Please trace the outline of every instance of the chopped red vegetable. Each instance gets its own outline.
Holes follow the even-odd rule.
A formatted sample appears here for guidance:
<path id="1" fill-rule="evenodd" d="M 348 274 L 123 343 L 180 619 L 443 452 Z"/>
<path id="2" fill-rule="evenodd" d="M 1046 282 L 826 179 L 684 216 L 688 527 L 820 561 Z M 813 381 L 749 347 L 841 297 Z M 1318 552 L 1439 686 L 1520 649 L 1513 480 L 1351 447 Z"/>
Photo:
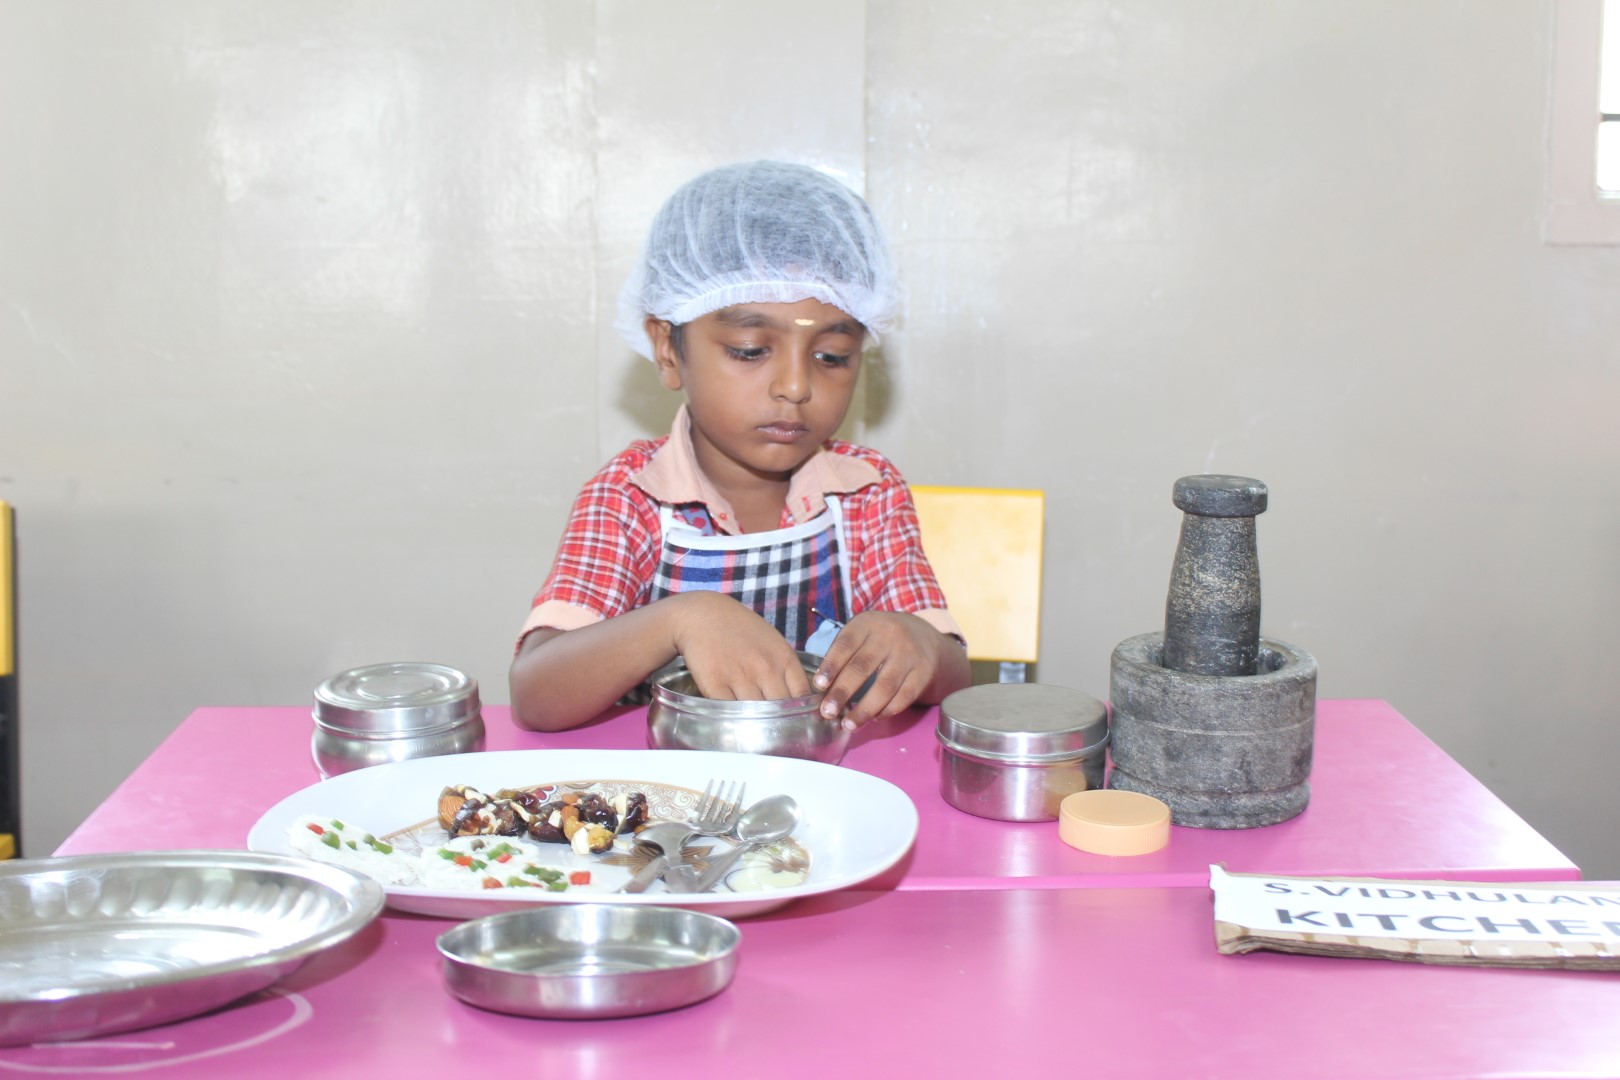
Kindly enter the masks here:
<path id="1" fill-rule="evenodd" d="M 470 867 L 473 861 L 472 856 L 465 854 L 461 854 L 454 857 L 453 862 L 460 866 L 465 867 Z"/>
<path id="2" fill-rule="evenodd" d="M 316 835 L 323 835 L 325 831 L 320 825 L 312 822 L 307 824 L 307 829 Z"/>
<path id="3" fill-rule="evenodd" d="M 493 877 L 485 877 L 482 883 L 483 888 L 488 889 L 499 888 L 504 887 L 502 882 Z"/>
<path id="4" fill-rule="evenodd" d="M 568 879 L 570 884 L 575 885 L 588 885 L 591 881 L 591 872 L 587 870 L 580 870 L 571 872 Z"/>

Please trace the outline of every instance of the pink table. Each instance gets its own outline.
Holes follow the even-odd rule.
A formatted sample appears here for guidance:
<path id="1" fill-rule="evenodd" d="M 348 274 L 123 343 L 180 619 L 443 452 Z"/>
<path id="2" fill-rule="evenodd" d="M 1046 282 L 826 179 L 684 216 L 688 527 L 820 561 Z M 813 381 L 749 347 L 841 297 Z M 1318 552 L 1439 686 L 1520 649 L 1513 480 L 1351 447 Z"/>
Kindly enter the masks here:
<path id="1" fill-rule="evenodd" d="M 822 1078 L 831 1076 L 1006 1077 L 1270 1078 L 1609 1077 L 1620 1075 L 1620 975 L 1469 969 L 1261 954 L 1223 958 L 1213 948 L 1209 895 L 1201 888 L 843 892 L 744 923 L 740 972 L 727 992 L 690 1008 L 655 1016 L 592 1022 L 526 1020 L 480 1012 L 442 992 L 433 940 L 449 923 L 407 916 L 385 915 L 358 939 L 322 955 L 279 986 L 232 1008 L 174 1025 L 84 1043 L 0 1049 L 0 1071 L 143 1072 L 162 1077 L 448 1077 L 482 1073 L 550 1078 L 721 1077 Z"/>
<path id="2" fill-rule="evenodd" d="M 1383 701 L 1370 700 L 1320 701 L 1311 805 L 1298 819 L 1260 830 L 1218 831 L 1175 828 L 1168 848 L 1151 855 L 1129 858 L 1095 856 L 1069 848 L 1058 839 L 1055 823 L 1006 823 L 977 818 L 947 805 L 938 794 L 934 710 L 916 711 L 859 733 L 843 764 L 894 782 L 914 800 L 922 817 L 917 844 L 906 861 L 870 887 L 906 890 L 1024 888 L 1204 887 L 1211 862 L 1231 869 L 1279 874 L 1432 877 L 1468 880 L 1554 880 L 1579 878 L 1578 868 Z M 207 708 L 196 711 L 63 844 L 58 854 L 174 847 L 243 847 L 248 829 L 267 808 L 290 793 L 318 781 L 308 750 L 311 720 L 304 708 Z M 620 710 L 593 724 L 561 735 L 540 735 L 515 728 L 505 708 L 487 708 L 488 748 L 645 748 L 645 710 Z"/>
<path id="3" fill-rule="evenodd" d="M 1321 702 L 1313 805 L 1296 822 L 1237 834 L 1178 829 L 1165 853 L 1133 860 L 1090 857 L 1061 845 L 1052 826 L 989 822 L 955 811 L 937 796 L 932 713 L 908 716 L 860 738 L 845 763 L 891 780 L 909 793 L 921 810 L 920 840 L 906 866 L 868 890 L 820 897 L 742 924 L 744 945 L 736 983 L 715 999 L 670 1014 L 602 1022 L 535 1021 L 480 1012 L 442 991 L 433 939 L 451 923 L 388 912 L 355 940 L 328 951 L 278 986 L 237 1005 L 175 1025 L 80 1043 L 0 1049 L 0 1070 L 81 1074 L 148 1071 L 161 1076 L 449 1076 L 478 1067 L 574 1080 L 653 1074 L 670 1077 L 879 1075 L 900 1068 L 917 1075 L 978 1077 L 1060 1072 L 1102 1076 L 1417 1077 L 1620 1076 L 1620 1045 L 1607 1018 L 1620 1011 L 1620 978 L 1610 975 L 1467 969 L 1270 955 L 1222 957 L 1215 953 L 1209 896 L 1206 885 L 1208 862 L 1279 873 L 1397 874 L 1505 880 L 1577 878 L 1576 868 L 1383 702 Z M 59 853 L 241 845 L 248 827 L 276 800 L 313 782 L 306 709 L 198 710 L 65 842 Z M 632 709 L 561 737 L 516 731 L 503 709 L 488 709 L 489 748 L 642 746 L 644 715 Z"/>

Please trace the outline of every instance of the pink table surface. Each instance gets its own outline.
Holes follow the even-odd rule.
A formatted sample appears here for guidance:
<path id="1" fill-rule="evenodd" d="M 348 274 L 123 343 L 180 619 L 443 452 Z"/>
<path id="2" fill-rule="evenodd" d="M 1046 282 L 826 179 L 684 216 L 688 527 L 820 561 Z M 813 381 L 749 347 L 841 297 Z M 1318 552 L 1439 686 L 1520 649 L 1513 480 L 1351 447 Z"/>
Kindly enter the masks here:
<path id="1" fill-rule="evenodd" d="M 79 1043 L 0 1049 L 0 1070 L 83 1075 L 131 1071 L 166 1077 L 456 1077 L 478 1073 L 578 1080 L 635 1077 L 973 1077 L 1301 1078 L 1610 1077 L 1620 1075 L 1620 975 L 1462 968 L 1265 954 L 1224 958 L 1214 951 L 1209 894 L 1201 889 L 1006 890 L 847 892 L 807 901 L 743 924 L 739 971 L 732 987 L 706 1002 L 664 1014 L 615 1020 L 565 1022 L 506 1017 L 468 1007 L 442 990 L 434 939 L 447 922 L 387 914 L 355 940 L 323 954 L 274 988 L 231 1008 L 168 1026 Z"/>
<path id="2" fill-rule="evenodd" d="M 917 710 L 859 732 L 843 764 L 883 778 L 905 790 L 920 810 L 919 838 L 906 861 L 869 887 L 909 890 L 939 889 L 1205 886 L 1210 863 L 1224 863 L 1230 870 L 1299 875 L 1430 877 L 1460 880 L 1562 880 L 1579 878 L 1577 867 L 1386 703 L 1375 700 L 1319 701 L 1311 804 L 1292 821 L 1262 829 L 1227 831 L 1174 828 L 1170 844 L 1158 853 L 1130 858 L 1096 856 L 1073 849 L 1058 840 L 1056 823 L 1008 823 L 979 818 L 951 808 L 939 795 L 935 710 Z M 251 825 L 276 801 L 319 780 L 309 756 L 310 716 L 305 708 L 206 708 L 195 711 L 58 849 L 59 854 L 189 847 L 241 848 Z M 566 733 L 545 735 L 519 730 L 503 707 L 485 709 L 489 749 L 566 748 L 644 749 L 645 709 L 617 710 L 596 723 Z"/>

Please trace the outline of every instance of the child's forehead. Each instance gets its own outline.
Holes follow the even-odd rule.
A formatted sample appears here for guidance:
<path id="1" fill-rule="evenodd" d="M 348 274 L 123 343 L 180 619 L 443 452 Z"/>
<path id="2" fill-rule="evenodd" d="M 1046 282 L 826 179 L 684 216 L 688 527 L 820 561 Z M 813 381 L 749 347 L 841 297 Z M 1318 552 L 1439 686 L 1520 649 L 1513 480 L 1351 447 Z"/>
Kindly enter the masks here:
<path id="1" fill-rule="evenodd" d="M 779 302 L 760 302 L 722 307 L 707 316 L 723 326 L 748 329 L 757 328 L 773 329 L 804 328 L 815 328 L 826 331 L 856 334 L 864 333 L 864 328 L 855 318 L 838 308 L 813 299 L 793 303 Z"/>

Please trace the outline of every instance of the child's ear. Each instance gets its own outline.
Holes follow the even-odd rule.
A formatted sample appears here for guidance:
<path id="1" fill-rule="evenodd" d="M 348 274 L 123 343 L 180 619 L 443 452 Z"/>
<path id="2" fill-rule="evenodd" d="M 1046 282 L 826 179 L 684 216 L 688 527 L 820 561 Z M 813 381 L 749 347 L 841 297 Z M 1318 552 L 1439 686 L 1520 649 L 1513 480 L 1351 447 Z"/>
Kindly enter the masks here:
<path id="1" fill-rule="evenodd" d="M 653 349 L 653 361 L 657 368 L 660 380 L 669 390 L 680 390 L 682 386 L 679 359 L 673 337 L 674 326 L 669 322 L 650 315 L 645 320 L 644 326 Z"/>

